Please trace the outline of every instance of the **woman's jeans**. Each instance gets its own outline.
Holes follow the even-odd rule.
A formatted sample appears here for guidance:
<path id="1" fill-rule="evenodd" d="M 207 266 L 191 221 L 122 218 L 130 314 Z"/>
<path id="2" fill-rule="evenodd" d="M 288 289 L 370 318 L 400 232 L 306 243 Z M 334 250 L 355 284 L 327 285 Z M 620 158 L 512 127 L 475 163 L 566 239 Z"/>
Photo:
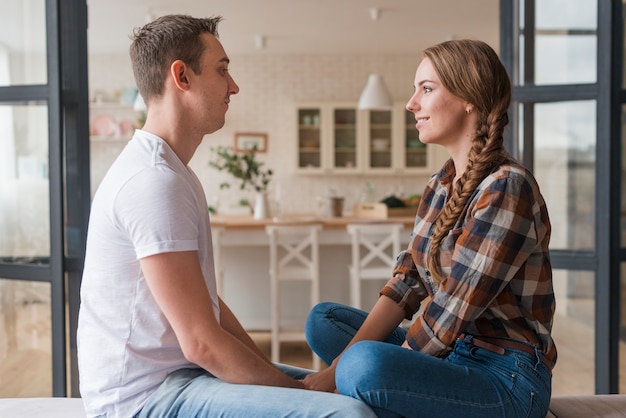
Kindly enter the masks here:
<path id="1" fill-rule="evenodd" d="M 170 374 L 154 393 L 149 397 L 147 402 L 135 418 L 206 418 L 211 417 L 254 418 L 258 417 L 279 418 L 317 418 L 321 417 L 348 418 L 362 417 L 375 418 L 374 412 L 364 403 L 347 396 L 336 394 L 299 389 L 255 385 L 235 384 L 228 383 L 216 378 L 206 371 L 199 369 L 182 369 Z M 302 379 L 313 371 L 284 365 L 277 364 L 278 368 L 293 378 Z"/>
<path id="2" fill-rule="evenodd" d="M 336 372 L 336 386 L 339 392 L 363 401 L 373 408 L 378 417 L 439 417 L 488 418 L 546 417 L 551 394 L 551 372 L 538 357 L 520 350 L 506 349 L 505 354 L 498 354 L 458 339 L 452 352 L 444 359 L 401 347 L 407 332 L 399 327 L 385 342 L 365 341 L 354 344 L 342 356 L 338 362 Z M 307 341 L 314 351 L 328 364 L 338 356 L 350 341 L 367 316 L 366 312 L 350 307 L 334 303 L 321 303 L 312 310 L 307 321 L 306 329 Z"/>

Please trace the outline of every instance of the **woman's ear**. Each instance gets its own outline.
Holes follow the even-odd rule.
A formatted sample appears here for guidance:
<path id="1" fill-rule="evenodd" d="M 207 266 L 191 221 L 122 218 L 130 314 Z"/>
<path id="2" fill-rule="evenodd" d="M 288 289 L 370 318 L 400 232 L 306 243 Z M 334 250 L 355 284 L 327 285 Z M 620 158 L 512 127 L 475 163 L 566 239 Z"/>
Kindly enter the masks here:
<path id="1" fill-rule="evenodd" d="M 189 67 L 181 60 L 176 60 L 171 64 L 170 69 L 171 76 L 174 83 L 176 87 L 182 90 L 187 90 L 190 88 L 189 84 L 188 71 L 190 71 Z"/>
<path id="2" fill-rule="evenodd" d="M 474 109 L 474 106 L 472 104 L 468 103 L 466 106 L 466 114 L 468 114 L 468 115 L 472 113 Z"/>

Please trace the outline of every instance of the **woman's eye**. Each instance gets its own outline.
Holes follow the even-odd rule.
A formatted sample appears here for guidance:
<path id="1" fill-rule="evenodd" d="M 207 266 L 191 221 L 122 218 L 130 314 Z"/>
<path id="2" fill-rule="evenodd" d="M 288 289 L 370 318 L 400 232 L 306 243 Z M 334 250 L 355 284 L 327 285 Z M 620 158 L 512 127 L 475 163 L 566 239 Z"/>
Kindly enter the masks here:
<path id="1" fill-rule="evenodd" d="M 427 86 L 424 86 L 423 88 L 425 93 L 430 93 L 432 90 L 433 89 Z"/>

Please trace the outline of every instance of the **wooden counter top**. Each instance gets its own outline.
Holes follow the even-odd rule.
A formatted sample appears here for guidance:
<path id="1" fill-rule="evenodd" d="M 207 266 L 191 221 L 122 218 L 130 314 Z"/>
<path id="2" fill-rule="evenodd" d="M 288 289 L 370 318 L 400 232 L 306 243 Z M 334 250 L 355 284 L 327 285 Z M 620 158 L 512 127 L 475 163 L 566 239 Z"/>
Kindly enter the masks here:
<path id="1" fill-rule="evenodd" d="M 383 219 L 372 219 L 346 216 L 344 217 L 319 217 L 312 214 L 286 214 L 279 220 L 271 218 L 256 220 L 251 216 L 233 215 L 211 215 L 211 225 L 217 227 L 222 227 L 226 229 L 262 229 L 268 225 L 303 225 L 315 223 L 321 223 L 324 228 L 334 229 L 345 228 L 348 223 L 403 223 L 405 227 L 412 228 L 414 221 L 414 217 L 394 217 Z"/>

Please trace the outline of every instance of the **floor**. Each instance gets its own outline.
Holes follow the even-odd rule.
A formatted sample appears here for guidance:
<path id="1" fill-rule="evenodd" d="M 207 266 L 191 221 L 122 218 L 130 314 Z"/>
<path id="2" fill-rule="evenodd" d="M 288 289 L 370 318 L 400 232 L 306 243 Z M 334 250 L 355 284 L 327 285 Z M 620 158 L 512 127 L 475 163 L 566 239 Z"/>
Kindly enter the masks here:
<path id="1" fill-rule="evenodd" d="M 10 310 L 0 301 L 0 349 L 0 397 L 21 397 L 50 396 L 51 378 L 50 354 L 49 305 L 41 300 L 17 303 Z M 554 395 L 594 394 L 593 357 L 593 329 L 584 321 L 571 316 L 556 315 L 553 333 L 559 352 L 559 361 L 554 371 L 553 390 Z M 306 343 L 283 343 L 281 362 L 309 368 L 312 363 L 311 354 Z M 252 337 L 262 350 L 268 355 L 270 350 L 270 337 L 268 332 L 251 332 Z M 621 369 L 620 376 L 621 393 L 626 393 L 626 343 L 621 343 L 620 348 Z M 577 312 L 584 312 L 584 307 L 578 307 Z"/>

